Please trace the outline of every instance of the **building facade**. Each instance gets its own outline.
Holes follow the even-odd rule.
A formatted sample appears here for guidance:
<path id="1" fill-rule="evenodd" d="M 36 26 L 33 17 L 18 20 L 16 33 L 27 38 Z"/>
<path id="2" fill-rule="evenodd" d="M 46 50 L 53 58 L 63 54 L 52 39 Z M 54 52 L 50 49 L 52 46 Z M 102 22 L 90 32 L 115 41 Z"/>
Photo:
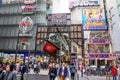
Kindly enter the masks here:
<path id="1" fill-rule="evenodd" d="M 108 22 L 109 26 L 109 30 L 108 28 L 110 34 L 111 40 L 112 52 L 114 53 L 118 53 L 119 55 L 120 51 L 120 45 L 119 47 L 120 43 L 119 41 L 120 39 L 119 37 L 120 33 L 119 35 L 120 30 L 119 25 L 120 27 L 120 13 L 119 8 L 120 10 L 119 4 L 120 6 L 120 1 L 118 0 L 113 1 L 115 2 L 109 2 L 109 0 L 106 0 L 105 2 L 107 14 Z"/>
<path id="2" fill-rule="evenodd" d="M 51 4 L 51 1 L 49 0 L 2 0 L 2 6 L 0 10 L 0 46 L 0 52 L 5 53 L 19 53 L 24 52 L 22 53 L 23 55 L 25 51 L 26 52 L 30 51 L 35 52 L 36 34 L 37 30 L 37 26 L 40 25 L 47 25 L 47 14 L 51 12 L 49 4 Z M 29 26 L 31 27 L 30 29 L 28 28 Z"/>

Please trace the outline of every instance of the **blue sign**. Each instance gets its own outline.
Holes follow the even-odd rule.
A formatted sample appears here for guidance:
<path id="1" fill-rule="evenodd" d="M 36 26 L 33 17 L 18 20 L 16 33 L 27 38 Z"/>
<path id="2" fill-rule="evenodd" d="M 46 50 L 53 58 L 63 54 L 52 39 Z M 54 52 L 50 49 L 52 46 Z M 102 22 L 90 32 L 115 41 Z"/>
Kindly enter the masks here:
<path id="1" fill-rule="evenodd" d="M 2 4 L 2 0 L 0 0 L 0 8 Z"/>

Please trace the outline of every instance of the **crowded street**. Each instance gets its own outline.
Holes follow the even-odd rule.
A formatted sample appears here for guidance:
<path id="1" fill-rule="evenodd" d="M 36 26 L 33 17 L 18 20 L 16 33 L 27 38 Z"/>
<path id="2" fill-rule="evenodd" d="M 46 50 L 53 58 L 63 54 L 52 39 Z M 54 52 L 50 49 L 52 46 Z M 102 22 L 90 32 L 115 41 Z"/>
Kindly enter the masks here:
<path id="1" fill-rule="evenodd" d="M 120 0 L 0 0 L 0 80 L 120 80 Z"/>

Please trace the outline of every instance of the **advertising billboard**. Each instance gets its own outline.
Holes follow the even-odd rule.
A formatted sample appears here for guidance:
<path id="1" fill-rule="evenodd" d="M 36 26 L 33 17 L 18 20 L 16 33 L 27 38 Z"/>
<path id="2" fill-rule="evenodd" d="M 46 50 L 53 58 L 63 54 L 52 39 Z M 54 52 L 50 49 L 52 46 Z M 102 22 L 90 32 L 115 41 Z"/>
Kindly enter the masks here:
<path id="1" fill-rule="evenodd" d="M 97 9 L 83 9 L 83 13 L 82 18 L 83 22 L 82 20 L 83 24 L 83 29 L 86 30 L 107 30 L 106 20 L 105 16 L 105 12 L 103 8 L 97 8 L 99 9 L 95 8 Z"/>
<path id="2" fill-rule="evenodd" d="M 110 44 L 88 44 L 88 53 L 109 53 L 110 52 L 109 45 Z"/>

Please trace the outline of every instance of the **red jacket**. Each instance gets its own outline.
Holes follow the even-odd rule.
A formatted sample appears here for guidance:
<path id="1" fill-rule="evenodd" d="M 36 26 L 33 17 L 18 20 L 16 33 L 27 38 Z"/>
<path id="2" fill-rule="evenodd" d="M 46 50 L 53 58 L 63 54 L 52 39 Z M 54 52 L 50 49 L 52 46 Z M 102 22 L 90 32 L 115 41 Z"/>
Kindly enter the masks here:
<path id="1" fill-rule="evenodd" d="M 117 69 L 116 68 L 112 68 L 111 72 L 112 74 L 113 75 L 117 75 L 118 73 Z"/>

